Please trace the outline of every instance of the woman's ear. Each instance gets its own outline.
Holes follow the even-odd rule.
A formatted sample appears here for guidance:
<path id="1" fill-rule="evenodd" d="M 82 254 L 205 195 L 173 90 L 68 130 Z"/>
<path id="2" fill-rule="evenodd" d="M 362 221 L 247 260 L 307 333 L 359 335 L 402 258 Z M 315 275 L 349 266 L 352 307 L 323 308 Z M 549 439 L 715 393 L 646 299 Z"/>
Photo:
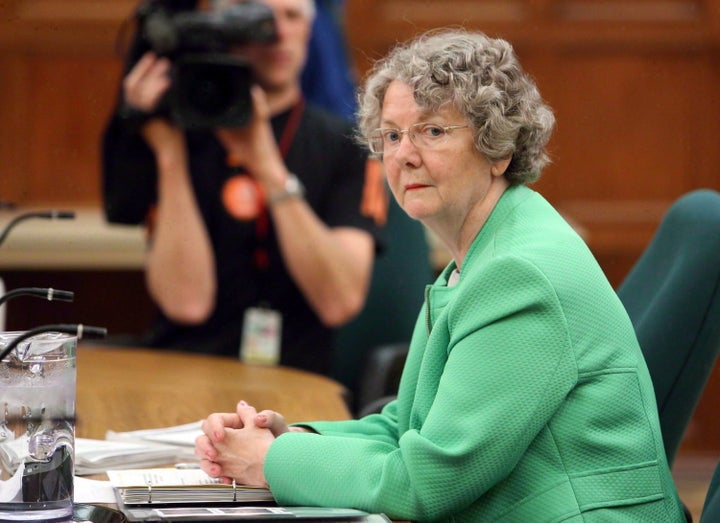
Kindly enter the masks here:
<path id="1" fill-rule="evenodd" d="M 507 169 L 511 161 L 512 157 L 508 157 L 510 158 L 500 160 L 494 163 L 491 167 L 491 174 L 494 176 L 502 176 Z"/>

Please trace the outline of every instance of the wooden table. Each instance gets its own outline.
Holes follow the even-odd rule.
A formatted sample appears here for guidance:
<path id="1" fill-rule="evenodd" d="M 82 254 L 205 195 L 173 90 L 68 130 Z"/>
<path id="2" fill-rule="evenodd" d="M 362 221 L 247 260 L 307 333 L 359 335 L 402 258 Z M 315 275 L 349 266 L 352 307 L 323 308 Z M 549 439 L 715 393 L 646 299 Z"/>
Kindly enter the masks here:
<path id="1" fill-rule="evenodd" d="M 124 431 L 171 426 L 196 421 L 213 412 L 234 410 L 237 401 L 243 399 L 260 409 L 269 408 L 282 413 L 289 422 L 308 420 L 342 420 L 352 417 L 343 398 L 344 387 L 331 379 L 300 370 L 282 367 L 246 365 L 235 359 L 164 350 L 117 347 L 80 341 L 77 353 L 77 414 L 76 437 L 103 439 L 107 430 Z"/>
<path id="2" fill-rule="evenodd" d="M 77 413 L 76 436 L 103 440 L 107 430 L 124 431 L 171 426 L 203 419 L 213 412 L 233 412 L 237 402 L 242 399 L 259 409 L 273 409 L 283 414 L 289 422 L 308 420 L 340 420 L 350 418 L 350 413 L 343 399 L 344 388 L 338 383 L 328 378 L 292 368 L 246 365 L 236 359 L 154 349 L 140 349 L 108 346 L 80 341 L 77 354 L 78 383 L 77 388 Z"/>

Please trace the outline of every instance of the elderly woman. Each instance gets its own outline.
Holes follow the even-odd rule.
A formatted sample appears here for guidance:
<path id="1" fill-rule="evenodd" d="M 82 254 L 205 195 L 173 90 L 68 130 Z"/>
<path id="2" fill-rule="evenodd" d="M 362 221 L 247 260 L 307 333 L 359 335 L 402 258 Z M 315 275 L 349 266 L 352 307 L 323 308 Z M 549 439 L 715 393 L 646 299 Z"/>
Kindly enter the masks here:
<path id="1" fill-rule="evenodd" d="M 342 422 L 317 422 L 288 427 L 280 414 L 239 403 L 236 412 L 209 416 L 195 447 L 205 472 L 255 485 L 268 485 L 280 504 L 354 507 L 407 520 L 497 521 L 684 521 L 664 452 L 651 380 L 626 312 L 585 244 L 544 198 L 525 185 L 535 180 L 549 159 L 545 150 L 555 119 L 506 41 L 457 30 L 432 32 L 394 50 L 374 68 L 361 97 L 360 128 L 371 151 L 383 160 L 392 193 L 406 213 L 432 230 L 450 250 L 453 260 L 429 288 L 413 334 L 398 397 L 379 414 Z"/>

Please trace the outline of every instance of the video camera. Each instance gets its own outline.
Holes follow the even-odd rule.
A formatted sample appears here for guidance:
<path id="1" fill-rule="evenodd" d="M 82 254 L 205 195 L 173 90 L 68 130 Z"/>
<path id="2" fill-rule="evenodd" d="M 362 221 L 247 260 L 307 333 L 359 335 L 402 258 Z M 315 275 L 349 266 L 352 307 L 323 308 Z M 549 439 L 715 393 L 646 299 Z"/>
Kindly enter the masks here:
<path id="1" fill-rule="evenodd" d="M 221 127 L 238 127 L 248 123 L 252 110 L 250 94 L 252 71 L 248 63 L 240 56 L 227 52 L 233 47 L 253 43 L 270 43 L 276 40 L 276 30 L 273 12 L 266 4 L 250 1 L 233 4 L 221 10 L 200 11 L 172 9 L 172 0 L 148 0 L 141 5 L 136 13 L 141 36 L 156 54 L 170 58 L 172 65 L 172 86 L 158 108 L 159 112 L 167 112 L 180 127 L 191 129 L 209 129 Z"/>

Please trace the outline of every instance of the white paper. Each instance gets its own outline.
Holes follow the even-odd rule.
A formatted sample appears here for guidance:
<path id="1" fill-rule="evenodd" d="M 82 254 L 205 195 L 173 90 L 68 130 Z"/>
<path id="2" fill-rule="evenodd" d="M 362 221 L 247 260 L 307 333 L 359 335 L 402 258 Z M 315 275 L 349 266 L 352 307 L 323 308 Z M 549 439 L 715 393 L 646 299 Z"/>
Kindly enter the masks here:
<path id="1" fill-rule="evenodd" d="M 6 470 L 13 470 L 29 456 L 29 437 L 26 433 L 16 439 L 5 440 L 0 448 L 0 458 Z"/>
<path id="2" fill-rule="evenodd" d="M 219 478 L 214 478 L 208 475 L 200 469 L 151 468 L 150 469 L 116 470 L 109 470 L 107 473 L 109 480 L 113 487 L 128 487 L 152 485 L 153 487 L 170 486 L 190 486 L 220 484 Z"/>
<path id="3" fill-rule="evenodd" d="M 0 502 L 8 502 L 21 501 L 22 495 L 22 479 L 25 466 L 22 462 L 13 476 L 9 479 L 5 481 L 0 481 Z"/>
<path id="4" fill-rule="evenodd" d="M 141 468 L 153 466 L 173 464 L 180 459 L 187 459 L 186 452 L 174 445 L 163 445 L 149 442 L 113 441 L 76 438 L 75 443 L 75 475 L 97 474 L 112 468 Z"/>
<path id="5" fill-rule="evenodd" d="M 113 504 L 117 503 L 113 487 L 109 481 L 96 480 L 75 476 L 74 479 L 74 502 L 78 504 L 94 504 L 98 503 L 109 504 Z"/>
<path id="6" fill-rule="evenodd" d="M 198 436 L 202 435 L 201 425 L 202 421 L 197 421 L 189 423 L 175 426 L 161 428 L 147 429 L 124 432 L 107 431 L 106 436 L 107 440 L 137 441 L 137 440 L 168 444 L 194 448 L 195 442 Z"/>

